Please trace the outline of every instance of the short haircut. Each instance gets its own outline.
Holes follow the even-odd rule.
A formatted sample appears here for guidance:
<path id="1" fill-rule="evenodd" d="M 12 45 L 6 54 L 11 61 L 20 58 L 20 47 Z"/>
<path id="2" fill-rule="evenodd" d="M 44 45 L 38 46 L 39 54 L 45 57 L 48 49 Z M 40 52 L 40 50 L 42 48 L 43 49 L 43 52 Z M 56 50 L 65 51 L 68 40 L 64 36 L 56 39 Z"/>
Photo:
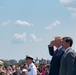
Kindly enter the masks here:
<path id="1" fill-rule="evenodd" d="M 66 41 L 65 42 L 70 44 L 70 48 L 71 47 L 73 43 L 73 39 L 70 37 L 64 37 L 61 39 Z"/>
<path id="2" fill-rule="evenodd" d="M 58 39 L 62 39 L 64 37 L 60 36 L 56 36 L 53 38 Z"/>

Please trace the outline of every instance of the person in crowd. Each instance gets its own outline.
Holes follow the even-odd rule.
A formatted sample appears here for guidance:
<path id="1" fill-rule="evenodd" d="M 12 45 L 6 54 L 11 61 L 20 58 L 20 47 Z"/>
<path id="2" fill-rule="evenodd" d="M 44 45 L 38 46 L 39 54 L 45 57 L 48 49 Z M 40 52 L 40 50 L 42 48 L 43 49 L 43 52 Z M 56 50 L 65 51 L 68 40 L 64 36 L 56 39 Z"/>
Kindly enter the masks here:
<path id="1" fill-rule="evenodd" d="M 45 65 L 45 71 L 46 69 L 45 75 L 49 75 L 49 73 L 50 65 L 48 64 Z"/>
<path id="2" fill-rule="evenodd" d="M 74 71 L 74 67 L 75 55 L 76 55 L 74 50 L 72 49 L 73 39 L 70 37 L 63 37 L 62 42 L 62 46 L 65 50 L 65 51 L 61 59 L 60 66 L 60 70 L 59 75 L 73 75 Z"/>
<path id="3" fill-rule="evenodd" d="M 20 75 L 27 75 L 27 69 L 23 69 L 22 72 L 22 74 Z"/>
<path id="4" fill-rule="evenodd" d="M 50 64 L 50 68 L 49 75 L 59 75 L 60 64 L 60 60 L 64 52 L 64 49 L 62 47 L 62 37 L 61 36 L 57 36 L 54 38 L 55 39 L 51 41 L 50 44 L 49 46 L 48 44 L 49 53 L 52 57 L 51 63 Z M 54 45 L 57 49 L 54 51 Z"/>
<path id="5" fill-rule="evenodd" d="M 5 71 L 6 75 L 11 75 L 12 73 L 12 71 L 10 71 L 10 66 L 6 67 L 5 66 Z"/>
<path id="6" fill-rule="evenodd" d="M 26 62 L 28 66 L 28 70 L 27 75 L 37 75 L 37 69 L 34 63 L 33 62 L 33 57 L 31 56 L 26 55 Z"/>
<path id="7" fill-rule="evenodd" d="M 6 75 L 4 70 L 3 69 L 3 63 L 5 62 L 1 61 L 0 62 L 0 75 Z"/>
<path id="8" fill-rule="evenodd" d="M 42 63 L 40 63 L 37 68 L 37 75 L 41 75 L 42 73 L 42 68 L 43 70 Z"/>
<path id="9" fill-rule="evenodd" d="M 15 66 L 15 70 L 13 74 L 14 75 L 21 75 L 21 71 L 19 66 Z"/>
<path id="10" fill-rule="evenodd" d="M 45 75 L 46 70 L 45 67 L 45 63 L 42 63 L 42 74 L 40 75 Z"/>

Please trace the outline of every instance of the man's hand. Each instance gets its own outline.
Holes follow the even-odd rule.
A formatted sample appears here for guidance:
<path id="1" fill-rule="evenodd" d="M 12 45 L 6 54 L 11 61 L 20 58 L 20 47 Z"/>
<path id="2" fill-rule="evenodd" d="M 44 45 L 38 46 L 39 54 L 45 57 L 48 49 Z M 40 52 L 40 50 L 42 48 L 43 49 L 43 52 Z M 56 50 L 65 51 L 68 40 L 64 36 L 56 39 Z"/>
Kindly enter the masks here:
<path id="1" fill-rule="evenodd" d="M 54 46 L 55 45 L 55 41 L 53 39 L 50 43 L 50 46 Z"/>

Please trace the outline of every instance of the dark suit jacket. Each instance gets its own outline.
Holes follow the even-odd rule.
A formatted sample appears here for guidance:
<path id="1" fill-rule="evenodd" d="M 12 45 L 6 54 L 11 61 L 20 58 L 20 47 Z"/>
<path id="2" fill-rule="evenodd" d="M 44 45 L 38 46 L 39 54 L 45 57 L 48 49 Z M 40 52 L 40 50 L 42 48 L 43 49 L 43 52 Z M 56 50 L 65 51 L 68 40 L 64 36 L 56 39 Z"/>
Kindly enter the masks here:
<path id="1" fill-rule="evenodd" d="M 73 75 L 76 75 L 76 56 L 75 58 L 74 67 L 74 71 Z"/>
<path id="2" fill-rule="evenodd" d="M 64 52 L 63 48 L 60 48 L 57 53 L 54 53 L 54 48 L 50 46 L 48 46 L 49 50 L 49 54 L 52 56 L 53 56 L 50 64 L 50 68 L 49 75 L 59 75 L 60 64 L 60 60 Z"/>
<path id="3" fill-rule="evenodd" d="M 74 64 L 75 58 L 75 54 L 74 50 L 71 49 L 73 48 L 68 48 L 68 49 L 63 55 L 61 59 L 60 71 L 59 75 L 73 75 L 74 71 Z"/>

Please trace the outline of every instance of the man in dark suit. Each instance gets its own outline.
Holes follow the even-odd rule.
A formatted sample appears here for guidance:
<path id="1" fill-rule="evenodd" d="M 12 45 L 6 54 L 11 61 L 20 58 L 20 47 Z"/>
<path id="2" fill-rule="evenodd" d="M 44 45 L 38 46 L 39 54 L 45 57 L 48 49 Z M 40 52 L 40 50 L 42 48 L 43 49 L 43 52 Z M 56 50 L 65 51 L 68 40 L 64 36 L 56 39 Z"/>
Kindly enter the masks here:
<path id="1" fill-rule="evenodd" d="M 62 45 L 62 37 L 60 36 L 56 36 L 54 40 L 52 41 L 51 42 L 49 46 L 48 44 L 49 51 L 49 53 L 52 57 L 52 59 L 50 64 L 50 68 L 49 75 L 59 75 L 60 64 L 60 60 L 64 52 L 64 51 L 61 45 Z M 57 49 L 57 50 L 54 51 L 54 45 Z"/>
<path id="2" fill-rule="evenodd" d="M 74 51 L 71 47 L 72 47 L 73 41 L 71 37 L 64 37 L 62 40 L 62 46 L 65 50 L 65 51 L 61 59 L 61 64 L 60 62 L 61 66 L 60 64 L 60 70 L 59 75 L 73 75 L 74 71 L 74 68 L 75 56 L 76 55 Z"/>
<path id="3" fill-rule="evenodd" d="M 75 58 L 74 67 L 74 71 L 73 75 L 76 75 L 76 56 Z"/>

